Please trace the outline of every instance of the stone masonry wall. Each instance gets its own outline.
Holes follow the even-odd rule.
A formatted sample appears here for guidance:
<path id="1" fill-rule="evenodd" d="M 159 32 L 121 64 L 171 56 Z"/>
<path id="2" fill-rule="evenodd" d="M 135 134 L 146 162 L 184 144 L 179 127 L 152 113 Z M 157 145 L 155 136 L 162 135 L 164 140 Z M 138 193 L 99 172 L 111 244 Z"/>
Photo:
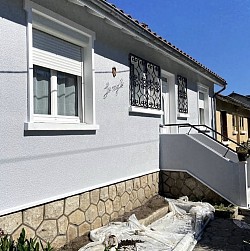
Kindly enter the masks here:
<path id="1" fill-rule="evenodd" d="M 170 171 L 160 171 L 160 194 L 166 197 L 171 198 L 178 198 L 182 196 L 188 196 L 190 201 L 204 201 L 209 202 L 213 204 L 217 203 L 217 204 L 221 203 L 228 204 L 228 202 L 216 193 L 196 179 L 187 173 L 186 172 Z"/>
<path id="2" fill-rule="evenodd" d="M 28 238 L 35 236 L 43 242 L 51 242 L 53 247 L 60 247 L 79 236 L 83 235 L 91 230 L 102 226 L 137 207 L 141 206 L 149 199 L 159 193 L 159 173 L 157 172 L 108 186 L 56 201 L 0 217 L 0 227 L 7 233 L 11 235 L 16 240 L 19 236 L 22 228 L 25 228 Z"/>

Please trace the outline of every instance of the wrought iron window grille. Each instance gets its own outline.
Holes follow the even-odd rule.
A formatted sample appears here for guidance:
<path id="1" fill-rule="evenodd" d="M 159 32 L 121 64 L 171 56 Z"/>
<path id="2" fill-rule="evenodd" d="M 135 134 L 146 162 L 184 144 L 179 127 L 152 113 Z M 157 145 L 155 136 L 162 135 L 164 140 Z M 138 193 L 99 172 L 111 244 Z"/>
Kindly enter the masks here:
<path id="1" fill-rule="evenodd" d="M 139 107 L 146 108 L 161 110 L 161 82 L 160 67 L 145 60 L 132 54 L 129 55 L 130 71 L 130 105 Z"/>
<path id="2" fill-rule="evenodd" d="M 181 113 L 188 113 L 188 105 L 187 88 L 187 78 L 183 77 L 179 75 L 177 76 L 178 88 L 178 111 Z"/>

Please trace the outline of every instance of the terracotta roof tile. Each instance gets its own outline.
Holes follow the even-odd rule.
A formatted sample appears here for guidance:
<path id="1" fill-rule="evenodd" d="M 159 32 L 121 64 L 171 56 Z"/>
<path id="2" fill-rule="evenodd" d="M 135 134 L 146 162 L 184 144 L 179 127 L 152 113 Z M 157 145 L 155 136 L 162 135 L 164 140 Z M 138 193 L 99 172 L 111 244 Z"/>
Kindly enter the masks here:
<path id="1" fill-rule="evenodd" d="M 104 2 L 114 9 L 114 10 L 119 12 L 120 13 L 125 17 L 129 18 L 130 21 L 142 28 L 154 36 L 159 40 L 169 46 L 175 50 L 179 53 L 180 53 L 187 58 L 193 62 L 197 64 L 204 69 L 209 72 L 213 75 L 220 79 L 225 85 L 226 83 L 225 79 L 224 79 L 217 74 L 212 71 L 202 64 L 195 59 L 191 56 L 181 50 L 177 47 L 172 44 L 165 39 L 164 39 L 155 32 L 152 32 L 152 31 L 147 24 L 143 23 L 143 22 L 141 23 L 137 20 L 132 18 L 132 16 L 128 14 L 124 14 L 126 13 L 122 10 L 118 8 L 113 4 L 112 4 L 105 0 L 99 0 L 103 2 Z"/>

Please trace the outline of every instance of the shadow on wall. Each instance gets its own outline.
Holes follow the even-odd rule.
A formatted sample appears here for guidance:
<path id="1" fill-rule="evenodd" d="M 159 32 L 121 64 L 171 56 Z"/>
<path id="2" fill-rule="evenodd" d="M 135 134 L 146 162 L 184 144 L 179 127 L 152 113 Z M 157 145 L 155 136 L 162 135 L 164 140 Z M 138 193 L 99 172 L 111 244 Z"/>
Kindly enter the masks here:
<path id="1" fill-rule="evenodd" d="M 41 159 L 52 158 L 56 158 L 60 156 L 65 156 L 69 155 L 70 156 L 76 154 L 85 154 L 85 153 L 101 151 L 106 150 L 120 148 L 124 148 L 134 146 L 142 145 L 150 143 L 155 143 L 159 141 L 157 140 L 153 140 L 149 141 L 146 141 L 133 143 L 121 144 L 105 146 L 89 148 L 73 150 L 69 151 L 64 151 L 51 153 L 43 154 L 38 154 L 30 156 L 24 156 L 13 158 L 5 158 L 0 159 L 1 164 L 11 163 L 15 163 L 23 161 L 36 160 Z"/>
<path id="2" fill-rule="evenodd" d="M 94 130 L 84 130 L 86 131 L 81 130 L 77 131 L 79 130 L 69 131 L 71 130 L 63 131 L 58 130 L 53 131 L 45 130 L 46 131 L 40 130 L 37 130 L 33 131 L 24 131 L 24 136 L 50 136 L 48 137 L 55 136 L 59 136 L 76 135 L 96 135 L 96 131 Z"/>

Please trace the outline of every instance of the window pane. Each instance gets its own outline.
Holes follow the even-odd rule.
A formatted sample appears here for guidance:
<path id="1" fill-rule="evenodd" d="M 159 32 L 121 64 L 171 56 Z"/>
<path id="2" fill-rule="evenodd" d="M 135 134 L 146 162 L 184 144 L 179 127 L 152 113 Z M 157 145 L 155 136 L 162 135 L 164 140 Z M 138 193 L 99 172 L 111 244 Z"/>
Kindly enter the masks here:
<path id="1" fill-rule="evenodd" d="M 199 120 L 201 121 L 199 121 L 201 125 L 204 125 L 205 123 L 204 109 L 203 108 L 199 108 Z"/>
<path id="2" fill-rule="evenodd" d="M 244 129 L 244 118 L 242 117 L 240 117 L 240 128 L 243 129 Z"/>
<path id="3" fill-rule="evenodd" d="M 235 130 L 236 124 L 236 116 L 234 114 L 232 117 L 232 125 Z"/>
<path id="4" fill-rule="evenodd" d="M 77 83 L 77 76 L 61 72 L 57 72 L 57 93 L 58 111 L 58 115 L 75 116 L 79 115 L 78 114 L 78 104 Z"/>
<path id="5" fill-rule="evenodd" d="M 33 86 L 34 98 L 33 96 L 34 102 L 34 113 L 37 114 L 50 114 L 50 106 L 51 102 L 50 97 L 50 71 L 49 69 L 37 66 L 34 65 L 33 70 Z"/>
<path id="6" fill-rule="evenodd" d="M 160 73 L 160 67 L 148 62 L 145 60 L 138 57 L 134 55 L 130 54 L 130 104 L 133 106 L 155 109 L 161 110 L 161 94 Z"/>
<path id="7" fill-rule="evenodd" d="M 203 100 L 204 101 L 205 100 L 204 93 L 200 92 L 199 93 L 199 100 Z"/>
<path id="8" fill-rule="evenodd" d="M 178 88 L 178 109 L 180 113 L 188 113 L 188 106 L 187 89 L 187 78 L 183 77 L 179 75 L 177 76 Z"/>

